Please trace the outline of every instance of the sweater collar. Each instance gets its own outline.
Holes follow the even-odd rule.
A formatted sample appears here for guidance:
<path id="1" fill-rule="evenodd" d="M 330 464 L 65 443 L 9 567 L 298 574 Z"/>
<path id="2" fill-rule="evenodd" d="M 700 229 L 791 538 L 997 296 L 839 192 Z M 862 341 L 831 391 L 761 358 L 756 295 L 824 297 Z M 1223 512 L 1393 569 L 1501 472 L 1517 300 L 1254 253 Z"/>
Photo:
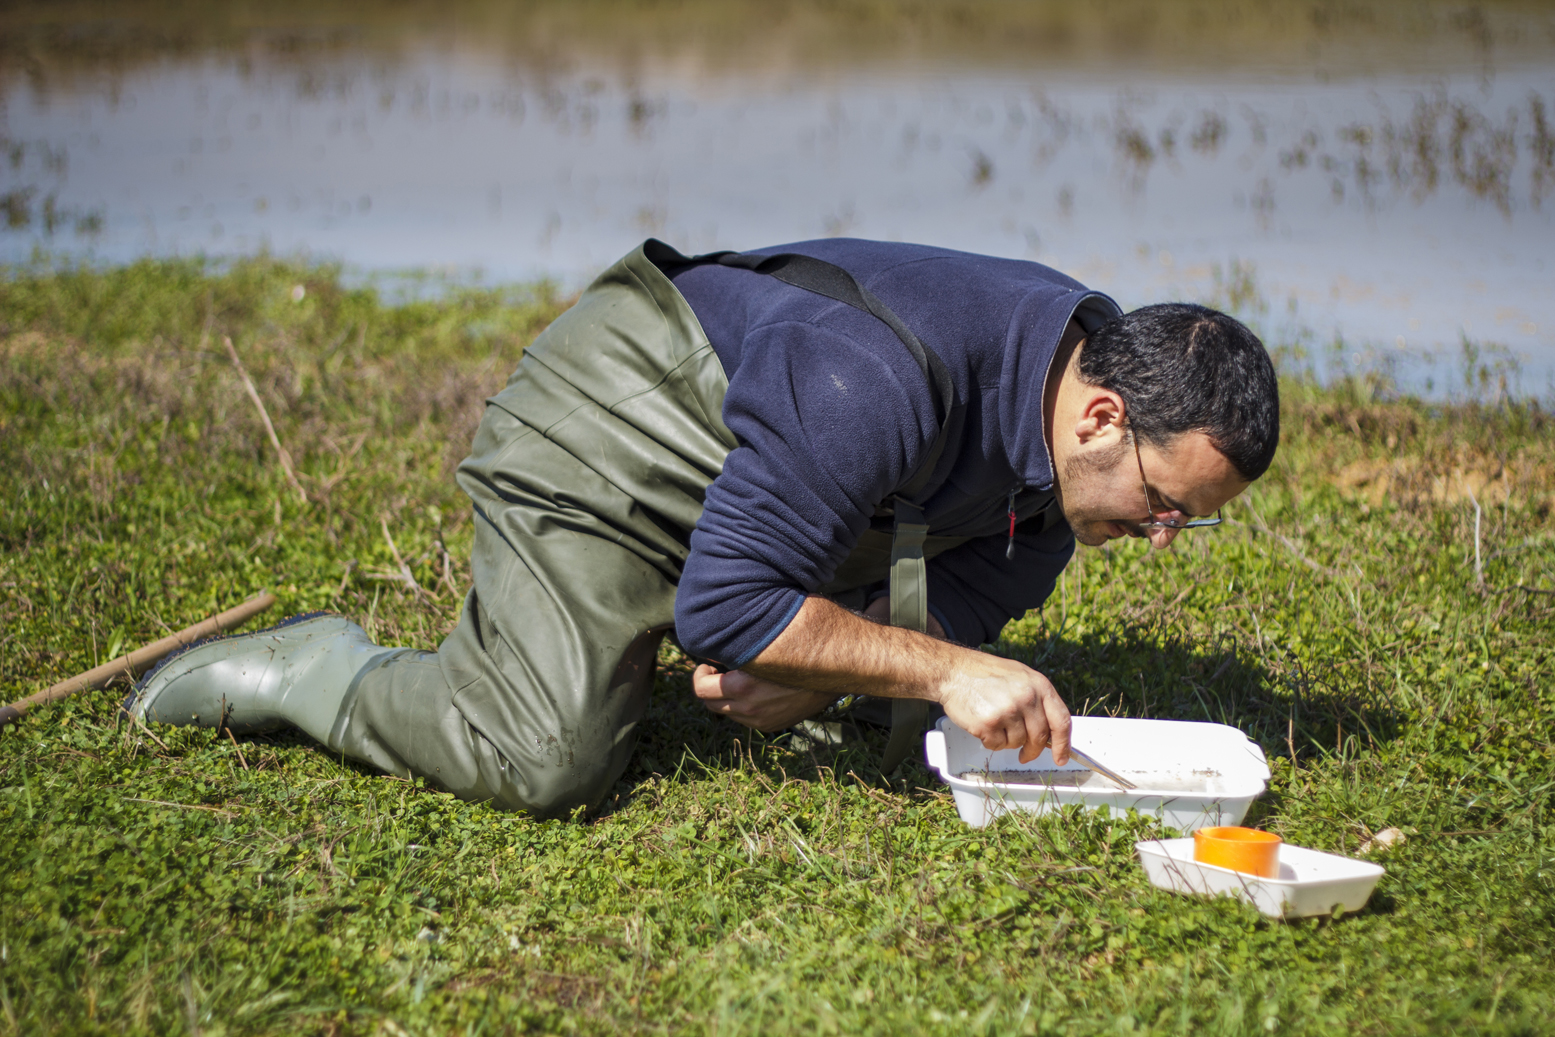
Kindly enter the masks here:
<path id="1" fill-rule="evenodd" d="M 1044 433 L 1043 402 L 1047 381 L 1058 346 L 1070 318 L 1075 318 L 1088 334 L 1122 311 L 1115 301 L 1101 293 L 1082 289 L 1031 293 L 1016 310 L 1008 329 L 998 392 L 1000 431 L 1013 473 L 1023 486 L 1045 491 L 1053 489 L 1055 474 Z"/>

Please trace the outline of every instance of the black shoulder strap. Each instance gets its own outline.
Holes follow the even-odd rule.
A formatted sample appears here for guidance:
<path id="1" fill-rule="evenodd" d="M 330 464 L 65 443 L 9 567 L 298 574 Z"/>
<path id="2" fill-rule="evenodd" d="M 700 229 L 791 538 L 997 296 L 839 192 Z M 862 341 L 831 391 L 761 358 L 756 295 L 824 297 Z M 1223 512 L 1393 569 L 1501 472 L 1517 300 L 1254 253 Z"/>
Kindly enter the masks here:
<path id="1" fill-rule="evenodd" d="M 949 419 L 955 406 L 954 384 L 940 356 L 916 336 L 885 303 L 858 282 L 852 274 L 837 265 L 809 256 L 787 253 L 760 255 L 723 251 L 688 257 L 658 239 L 648 239 L 643 246 L 645 257 L 660 267 L 685 264 L 712 263 L 751 270 L 870 313 L 889 327 L 913 357 L 935 395 L 938 432 L 918 471 L 894 496 L 910 500 L 925 488 L 943 453 L 949 429 Z"/>

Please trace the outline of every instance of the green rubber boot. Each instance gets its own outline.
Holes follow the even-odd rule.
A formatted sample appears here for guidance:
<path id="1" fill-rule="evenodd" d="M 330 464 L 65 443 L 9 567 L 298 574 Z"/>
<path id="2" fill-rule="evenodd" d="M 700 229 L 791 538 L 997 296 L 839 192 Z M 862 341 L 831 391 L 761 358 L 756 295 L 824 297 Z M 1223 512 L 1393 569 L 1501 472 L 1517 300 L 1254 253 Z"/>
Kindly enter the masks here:
<path id="1" fill-rule="evenodd" d="M 166 659 L 138 683 L 124 704 L 126 711 L 145 720 L 175 725 L 224 726 L 239 734 L 259 733 L 295 726 L 332 749 L 338 749 L 348 716 L 348 702 L 359 674 L 371 666 L 415 650 L 384 648 L 371 642 L 362 628 L 336 614 L 312 613 L 291 618 L 267 630 L 198 643 Z"/>

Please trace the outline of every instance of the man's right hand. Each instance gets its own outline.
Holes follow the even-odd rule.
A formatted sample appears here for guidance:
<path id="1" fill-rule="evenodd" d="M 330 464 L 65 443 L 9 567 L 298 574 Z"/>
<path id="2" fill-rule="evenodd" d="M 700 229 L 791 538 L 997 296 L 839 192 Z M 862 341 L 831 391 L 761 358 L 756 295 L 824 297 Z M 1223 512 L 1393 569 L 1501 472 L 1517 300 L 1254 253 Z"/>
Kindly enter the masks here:
<path id="1" fill-rule="evenodd" d="M 1049 745 L 1056 764 L 1067 764 L 1071 729 L 1070 713 L 1051 682 L 1041 673 L 1012 660 L 975 651 L 948 675 L 940 686 L 939 701 L 951 720 L 976 738 L 989 750 L 1021 748 L 1019 760 L 1023 764 L 1035 759 Z"/>

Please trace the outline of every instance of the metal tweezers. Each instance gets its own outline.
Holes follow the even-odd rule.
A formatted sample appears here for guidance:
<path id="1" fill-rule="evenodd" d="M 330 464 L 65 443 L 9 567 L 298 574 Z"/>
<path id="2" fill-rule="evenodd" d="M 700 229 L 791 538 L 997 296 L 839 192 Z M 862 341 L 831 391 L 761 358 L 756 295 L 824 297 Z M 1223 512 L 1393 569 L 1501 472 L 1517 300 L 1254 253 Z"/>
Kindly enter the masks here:
<path id="1" fill-rule="evenodd" d="M 1092 771 L 1125 789 L 1136 789 L 1136 785 L 1110 769 L 1099 763 L 1085 753 L 1071 745 L 1070 754 L 1073 759 Z"/>

